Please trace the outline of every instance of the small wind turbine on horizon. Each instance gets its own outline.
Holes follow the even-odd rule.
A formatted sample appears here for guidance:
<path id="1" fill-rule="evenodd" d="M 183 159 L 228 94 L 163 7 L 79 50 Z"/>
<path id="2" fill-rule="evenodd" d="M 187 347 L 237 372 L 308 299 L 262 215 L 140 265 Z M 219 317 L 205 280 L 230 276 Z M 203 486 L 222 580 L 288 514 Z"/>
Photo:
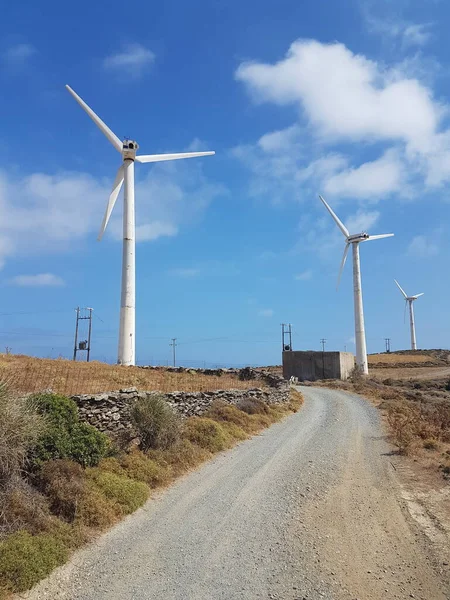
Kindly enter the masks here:
<path id="1" fill-rule="evenodd" d="M 358 368 L 362 374 L 368 375 L 368 367 L 366 341 L 364 320 L 362 290 L 360 265 L 359 244 L 363 242 L 391 237 L 395 234 L 370 235 L 365 232 L 354 234 L 350 234 L 348 230 L 321 195 L 318 196 L 327 209 L 345 238 L 346 242 L 340 268 L 337 285 L 338 288 L 346 261 L 350 245 L 352 245 L 353 259 L 353 277 L 354 299 L 355 334 L 356 356 L 356 363 Z"/>
<path id="2" fill-rule="evenodd" d="M 118 351 L 118 364 L 129 365 L 135 365 L 135 217 L 134 176 L 134 163 L 149 163 L 213 155 L 214 151 L 169 154 L 139 155 L 135 154 L 139 147 L 136 141 L 128 139 L 120 140 L 94 112 L 74 91 L 70 86 L 66 85 L 68 91 L 122 156 L 122 163 L 117 172 L 100 230 L 98 240 L 102 238 L 123 183 L 124 182 L 123 236 L 122 275 L 120 321 Z"/>
<path id="3" fill-rule="evenodd" d="M 408 296 L 405 292 L 400 285 L 397 280 L 394 279 L 395 282 L 405 299 L 405 315 L 406 313 L 406 308 L 409 303 L 410 323 L 411 345 L 411 350 L 417 350 L 416 338 L 415 325 L 414 311 L 413 306 L 413 302 L 425 293 L 421 293 L 413 296 Z"/>

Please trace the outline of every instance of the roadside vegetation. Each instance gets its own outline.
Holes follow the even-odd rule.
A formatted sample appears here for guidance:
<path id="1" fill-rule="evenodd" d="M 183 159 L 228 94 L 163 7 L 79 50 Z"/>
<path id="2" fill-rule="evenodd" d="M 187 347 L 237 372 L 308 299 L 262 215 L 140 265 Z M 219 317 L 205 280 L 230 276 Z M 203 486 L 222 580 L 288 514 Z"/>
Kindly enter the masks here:
<path id="1" fill-rule="evenodd" d="M 335 381 L 321 382 L 325 386 L 353 391 L 372 400 L 382 412 L 390 433 L 392 443 L 396 446 L 398 453 L 424 459 L 430 468 L 439 470 L 445 479 L 450 479 L 450 380 L 420 381 L 387 378 L 382 381 L 362 377 L 355 373 L 348 382 Z"/>
<path id="2" fill-rule="evenodd" d="M 46 393 L 36 394 L 24 399 L 11 392 L 5 384 L 0 385 L 0 598 L 8 598 L 10 594 L 28 589 L 51 572 L 57 566 L 65 562 L 73 551 L 144 504 L 153 490 L 167 485 L 177 477 L 207 460 L 215 453 L 229 448 L 289 414 L 298 410 L 302 403 L 302 395 L 292 389 L 290 402 L 284 405 L 267 405 L 261 401 L 248 399 L 235 406 L 216 401 L 203 416 L 179 419 L 159 395 L 137 402 L 133 410 L 133 419 L 138 438 L 131 440 L 112 440 L 94 428 L 79 421 L 75 403 L 63 395 Z"/>

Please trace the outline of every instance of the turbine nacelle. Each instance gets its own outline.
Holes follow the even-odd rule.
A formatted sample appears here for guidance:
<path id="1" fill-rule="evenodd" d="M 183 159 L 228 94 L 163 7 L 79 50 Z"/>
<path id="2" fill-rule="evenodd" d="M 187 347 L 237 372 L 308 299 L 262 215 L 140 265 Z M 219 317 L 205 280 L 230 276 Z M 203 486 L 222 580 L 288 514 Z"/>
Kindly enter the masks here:
<path id="1" fill-rule="evenodd" d="M 124 160 L 127 159 L 135 160 L 136 156 L 136 151 L 138 150 L 139 146 L 137 142 L 133 140 L 128 139 L 124 139 L 123 144 L 122 157 L 123 155 Z"/>
<path id="2" fill-rule="evenodd" d="M 351 235 L 347 237 L 347 243 L 355 243 L 367 241 L 370 237 L 368 233 L 364 232 L 361 233 L 352 235 Z"/>

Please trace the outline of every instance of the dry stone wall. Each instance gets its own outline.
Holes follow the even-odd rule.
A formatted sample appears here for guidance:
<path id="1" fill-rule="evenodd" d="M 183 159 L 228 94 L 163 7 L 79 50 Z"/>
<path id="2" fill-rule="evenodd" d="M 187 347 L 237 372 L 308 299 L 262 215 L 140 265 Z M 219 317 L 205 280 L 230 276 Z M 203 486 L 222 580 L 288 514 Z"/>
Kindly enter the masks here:
<path id="1" fill-rule="evenodd" d="M 208 392 L 187 392 L 177 391 L 169 393 L 163 395 L 168 403 L 176 412 L 185 417 L 203 414 L 216 399 L 229 404 L 238 404 L 242 399 L 255 398 L 270 404 L 287 402 L 289 398 L 289 385 L 283 378 L 269 374 L 264 375 L 259 372 L 258 378 L 268 387 L 243 390 L 223 390 Z M 137 400 L 161 394 L 156 391 L 138 391 L 135 387 L 94 395 L 80 395 L 72 396 L 78 407 L 80 418 L 86 422 L 105 432 L 117 434 L 132 427 L 130 420 L 130 409 Z M 256 379 L 253 369 L 249 370 L 244 369 L 236 373 L 239 378 Z"/>

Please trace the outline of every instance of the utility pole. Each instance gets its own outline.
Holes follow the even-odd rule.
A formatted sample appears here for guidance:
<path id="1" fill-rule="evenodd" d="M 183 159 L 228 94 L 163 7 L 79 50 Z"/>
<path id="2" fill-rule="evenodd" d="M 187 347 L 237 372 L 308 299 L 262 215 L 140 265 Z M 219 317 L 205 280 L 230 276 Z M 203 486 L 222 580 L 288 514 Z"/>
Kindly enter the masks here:
<path id="1" fill-rule="evenodd" d="M 172 338 L 172 342 L 168 345 L 173 347 L 173 365 L 175 368 L 176 364 L 176 349 L 177 345 L 176 342 L 177 338 Z"/>
<path id="2" fill-rule="evenodd" d="M 292 326 L 289 322 L 289 324 L 282 323 L 281 325 L 282 329 L 282 351 L 291 351 L 292 349 Z M 288 342 L 286 342 L 286 337 L 288 340 Z"/>
<path id="3" fill-rule="evenodd" d="M 75 308 L 76 314 L 76 321 L 75 336 L 74 347 L 73 360 L 76 362 L 77 352 L 82 351 L 87 351 L 87 362 L 89 362 L 90 358 L 91 343 L 92 323 L 92 315 L 93 309 L 88 307 L 80 310 L 80 307 Z M 89 320 L 88 332 L 88 336 L 87 340 L 83 340 L 78 343 L 79 326 L 79 322 L 85 320 Z"/>
<path id="4" fill-rule="evenodd" d="M 325 344 L 327 340 L 323 338 L 320 341 L 322 345 L 322 379 L 325 379 L 325 361 L 324 357 L 325 349 Z"/>
<path id="5" fill-rule="evenodd" d="M 391 342 L 390 338 L 385 338 L 386 352 L 386 353 L 390 353 L 391 351 L 390 342 Z"/>

